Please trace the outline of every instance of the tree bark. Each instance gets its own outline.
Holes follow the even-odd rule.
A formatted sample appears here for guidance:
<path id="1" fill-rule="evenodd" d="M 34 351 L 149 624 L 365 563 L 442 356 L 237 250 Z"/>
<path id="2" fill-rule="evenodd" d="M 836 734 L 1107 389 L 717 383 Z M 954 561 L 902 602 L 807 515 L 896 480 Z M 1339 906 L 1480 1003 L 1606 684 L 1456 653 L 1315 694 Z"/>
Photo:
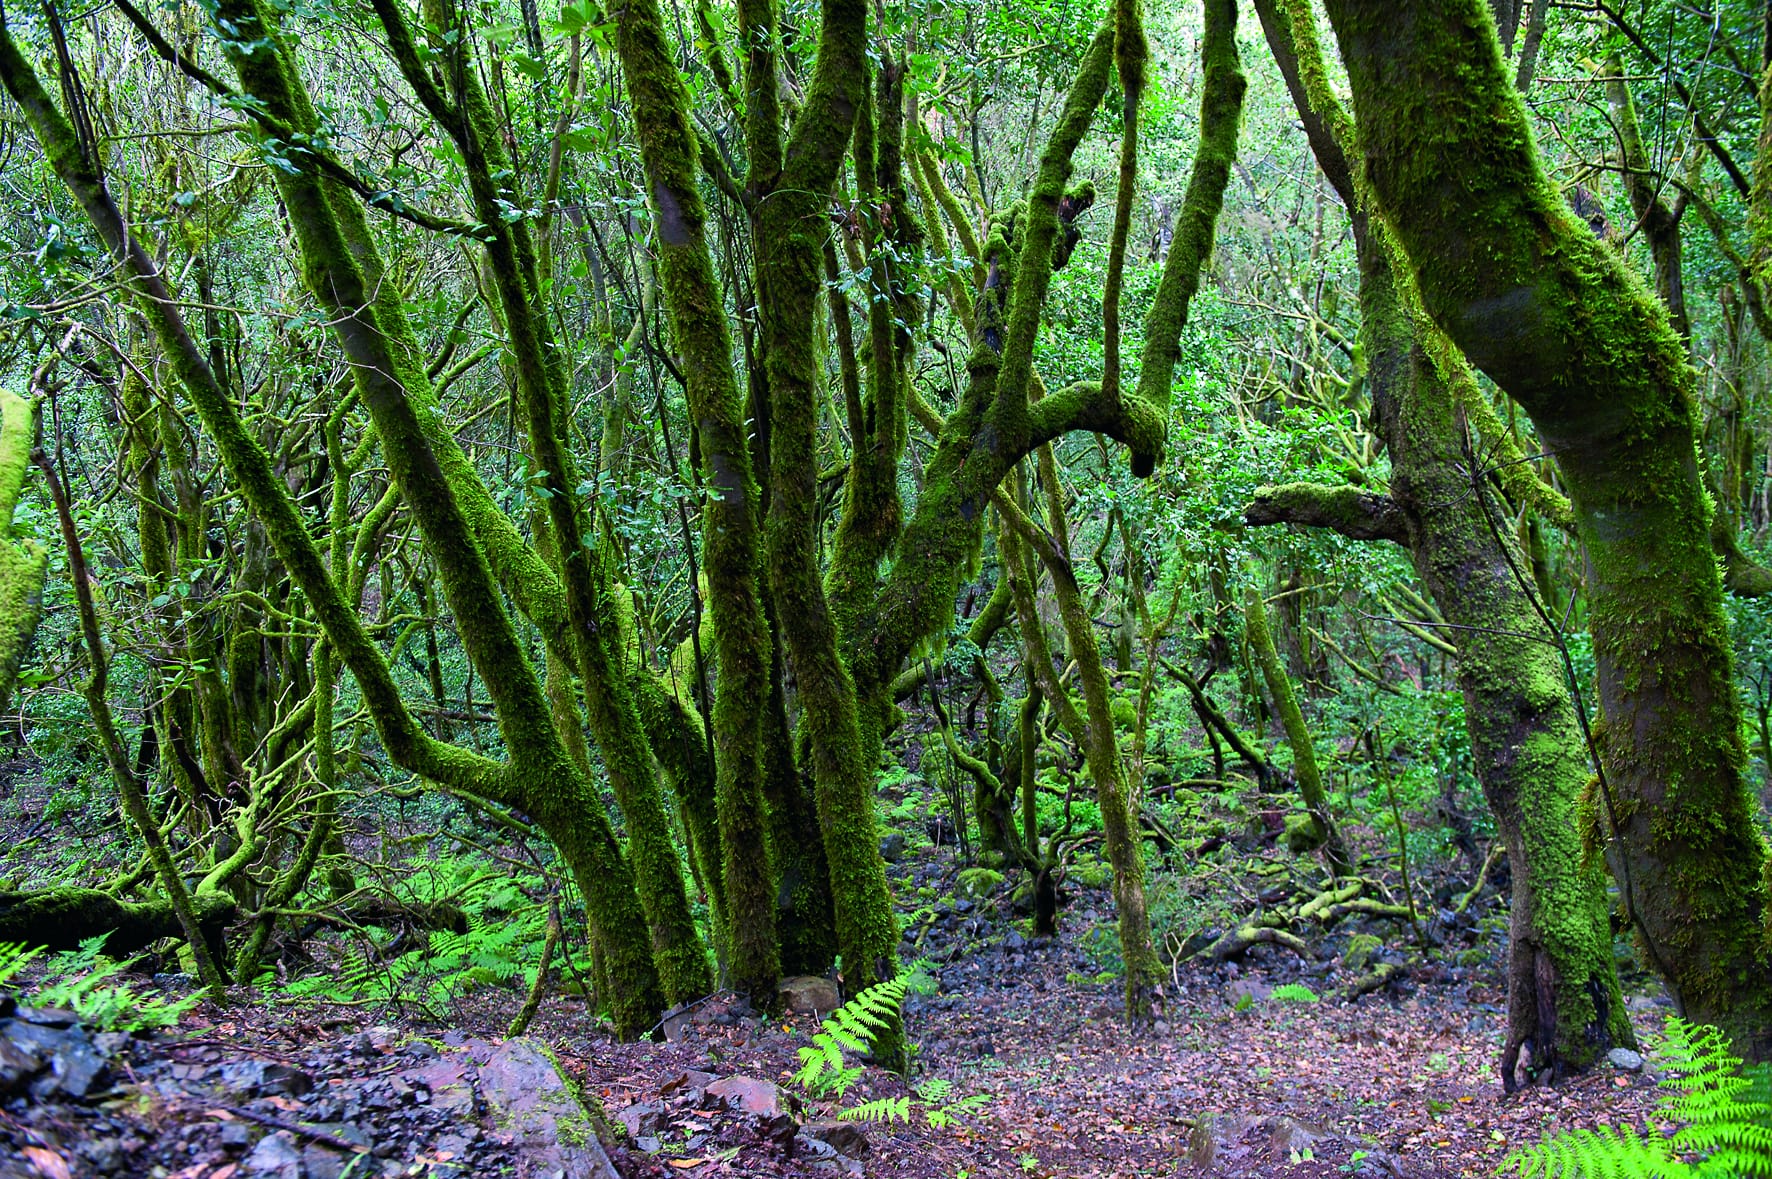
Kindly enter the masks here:
<path id="1" fill-rule="evenodd" d="M 1608 856 L 1637 918 L 1639 936 L 1686 1017 L 1725 1028 L 1745 1058 L 1772 1058 L 1772 968 L 1768 965 L 1766 851 L 1754 827 L 1722 588 L 1709 537 L 1711 514 L 1695 449 L 1695 377 L 1664 307 L 1568 209 L 1540 162 L 1521 101 L 1504 71 L 1490 15 L 1477 0 L 1408 6 L 1377 0 L 1328 0 L 1350 81 L 1368 174 L 1380 206 L 1416 271 L 1424 308 L 1460 349 L 1527 412 L 1570 486 L 1590 593 L 1602 719 L 1596 731 L 1610 789 L 1600 801 L 1618 828 Z"/>

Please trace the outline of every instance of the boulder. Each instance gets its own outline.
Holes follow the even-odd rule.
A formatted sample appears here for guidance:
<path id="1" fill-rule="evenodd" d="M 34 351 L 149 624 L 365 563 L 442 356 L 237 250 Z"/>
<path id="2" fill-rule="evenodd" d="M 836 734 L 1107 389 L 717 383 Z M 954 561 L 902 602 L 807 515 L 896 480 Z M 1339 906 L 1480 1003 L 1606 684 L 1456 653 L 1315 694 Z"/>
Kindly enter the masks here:
<path id="1" fill-rule="evenodd" d="M 1342 953 L 1340 963 L 1344 969 L 1355 972 L 1365 970 L 1373 956 L 1382 948 L 1383 942 L 1374 935 L 1366 933 L 1356 933 L 1350 937 Z"/>
<path id="2" fill-rule="evenodd" d="M 563 1179 L 620 1179 L 597 1136 L 593 1117 L 563 1079 L 551 1056 L 530 1037 L 515 1037 L 502 1044 L 478 1070 L 480 1090 L 498 1128 L 498 1135 L 524 1153 L 534 1175 L 559 1175 Z"/>
<path id="3" fill-rule="evenodd" d="M 787 1011 L 818 1015 L 826 1015 L 841 1005 L 841 997 L 835 982 L 819 976 L 797 976 L 781 980 L 777 990 Z"/>
<path id="4" fill-rule="evenodd" d="M 1310 813 L 1295 813 L 1285 815 L 1282 839 L 1286 849 L 1294 854 L 1305 854 L 1321 846 L 1324 841 L 1323 834 Z"/>
<path id="5" fill-rule="evenodd" d="M 240 1174 L 258 1179 L 302 1179 L 303 1165 L 302 1155 L 294 1135 L 287 1131 L 278 1131 L 262 1138 L 240 1164 Z"/>
<path id="6" fill-rule="evenodd" d="M 823 1143 L 838 1154 L 851 1158 L 862 1158 L 869 1154 L 871 1147 L 863 1126 L 853 1121 L 823 1120 L 806 1123 L 800 1129 L 800 1135 L 805 1138 Z"/>
<path id="7" fill-rule="evenodd" d="M 647 1101 L 628 1106 L 615 1114 L 615 1118 L 627 1131 L 630 1137 L 655 1136 L 666 1126 L 665 1110 L 661 1102 Z"/>
<path id="8" fill-rule="evenodd" d="M 780 1086 L 770 1081 L 740 1075 L 723 1078 L 706 1086 L 706 1096 L 733 1111 L 766 1119 L 772 1119 L 788 1112 L 790 1100 Z"/>

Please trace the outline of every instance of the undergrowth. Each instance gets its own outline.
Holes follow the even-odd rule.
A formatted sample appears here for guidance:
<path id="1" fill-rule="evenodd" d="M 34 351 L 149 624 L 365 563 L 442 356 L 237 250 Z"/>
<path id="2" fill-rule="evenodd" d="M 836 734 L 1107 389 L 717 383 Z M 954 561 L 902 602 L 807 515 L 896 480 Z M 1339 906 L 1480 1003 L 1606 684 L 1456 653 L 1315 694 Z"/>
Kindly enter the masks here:
<path id="1" fill-rule="evenodd" d="M 325 968 L 282 985 L 281 993 L 294 998 L 317 997 L 339 1003 L 376 1004 L 421 1003 L 440 1011 L 475 987 L 517 984 L 533 980 L 538 948 L 545 939 L 546 906 L 532 901 L 507 869 L 495 867 L 476 857 L 444 857 L 434 863 L 432 870 L 409 877 L 402 900 L 419 909 L 444 904 L 459 906 L 466 919 L 466 932 L 435 928 L 411 943 L 396 932 L 380 936 L 365 929 L 336 945 L 337 959 Z"/>
<path id="2" fill-rule="evenodd" d="M 77 949 L 54 954 L 43 960 L 44 974 L 32 989 L 19 995 L 21 1000 L 33 1006 L 71 1010 L 85 1027 L 100 1031 L 133 1032 L 175 1026 L 183 1015 L 201 1001 L 199 993 L 173 1000 L 141 994 L 123 976 L 139 959 L 116 960 L 103 955 L 103 945 L 109 934 L 83 940 Z M 7 986 L 43 954 L 41 947 L 28 949 L 20 943 L 0 943 L 0 989 Z"/>

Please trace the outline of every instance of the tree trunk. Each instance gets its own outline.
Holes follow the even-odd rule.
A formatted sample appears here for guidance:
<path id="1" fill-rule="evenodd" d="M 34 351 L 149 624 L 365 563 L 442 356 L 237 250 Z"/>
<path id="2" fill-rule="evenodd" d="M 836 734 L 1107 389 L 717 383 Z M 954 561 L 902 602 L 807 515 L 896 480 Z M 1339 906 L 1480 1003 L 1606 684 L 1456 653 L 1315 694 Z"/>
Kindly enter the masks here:
<path id="1" fill-rule="evenodd" d="M 1542 167 L 1521 102 L 1503 69 L 1492 20 L 1478 0 L 1406 6 L 1377 0 L 1328 0 L 1348 73 L 1370 182 L 1417 274 L 1423 306 L 1456 345 L 1529 413 L 1546 448 L 1555 453 L 1570 491 L 1586 562 L 1602 720 L 1596 732 L 1606 771 L 1600 807 L 1617 831 L 1608 853 L 1646 951 L 1687 1018 L 1723 1027 L 1748 1059 L 1772 1058 L 1772 968 L 1768 965 L 1766 851 L 1754 827 L 1721 582 L 1709 539 L 1710 511 L 1695 448 L 1695 377 L 1664 307 L 1568 209 Z"/>

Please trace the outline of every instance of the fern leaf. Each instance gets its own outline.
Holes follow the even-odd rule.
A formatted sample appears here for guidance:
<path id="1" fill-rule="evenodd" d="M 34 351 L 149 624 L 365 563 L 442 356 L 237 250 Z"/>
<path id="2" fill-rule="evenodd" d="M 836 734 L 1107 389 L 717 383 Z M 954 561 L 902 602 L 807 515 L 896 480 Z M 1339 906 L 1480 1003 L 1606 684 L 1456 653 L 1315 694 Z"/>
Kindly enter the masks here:
<path id="1" fill-rule="evenodd" d="M 882 1098 L 841 1111 L 837 1116 L 842 1120 L 874 1122 L 889 1124 L 896 1122 L 908 1123 L 910 1115 L 910 1098 L 906 1096 Z"/>

